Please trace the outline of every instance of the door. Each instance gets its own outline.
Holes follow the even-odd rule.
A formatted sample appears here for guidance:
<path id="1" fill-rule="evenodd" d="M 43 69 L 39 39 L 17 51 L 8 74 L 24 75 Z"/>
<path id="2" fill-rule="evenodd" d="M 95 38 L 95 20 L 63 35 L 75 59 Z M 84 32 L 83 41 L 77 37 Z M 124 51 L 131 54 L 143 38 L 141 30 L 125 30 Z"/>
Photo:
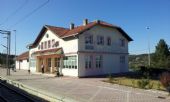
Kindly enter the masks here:
<path id="1" fill-rule="evenodd" d="M 60 58 L 55 58 L 55 70 L 58 71 L 59 71 L 60 63 Z"/>
<path id="2" fill-rule="evenodd" d="M 47 61 L 47 67 L 46 72 L 50 72 L 51 66 L 52 68 L 51 63 L 51 58 L 48 58 Z"/>

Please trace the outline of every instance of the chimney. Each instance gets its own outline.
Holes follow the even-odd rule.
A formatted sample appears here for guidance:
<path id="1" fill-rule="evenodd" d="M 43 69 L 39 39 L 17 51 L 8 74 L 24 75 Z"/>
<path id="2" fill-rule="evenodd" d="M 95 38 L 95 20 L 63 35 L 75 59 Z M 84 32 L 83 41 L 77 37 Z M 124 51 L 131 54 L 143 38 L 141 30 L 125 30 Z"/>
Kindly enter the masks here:
<path id="1" fill-rule="evenodd" d="M 71 23 L 70 26 L 70 30 L 74 29 L 74 23 Z"/>
<path id="2" fill-rule="evenodd" d="M 83 21 L 83 25 L 86 26 L 88 23 L 88 19 L 84 19 Z"/>

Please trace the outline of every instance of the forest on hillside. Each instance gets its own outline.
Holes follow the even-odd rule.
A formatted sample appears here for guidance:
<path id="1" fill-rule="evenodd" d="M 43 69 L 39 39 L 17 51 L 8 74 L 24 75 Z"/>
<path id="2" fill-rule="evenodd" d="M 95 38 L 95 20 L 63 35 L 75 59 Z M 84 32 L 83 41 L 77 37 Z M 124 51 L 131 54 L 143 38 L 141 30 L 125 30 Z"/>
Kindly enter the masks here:
<path id="1" fill-rule="evenodd" d="M 135 70 L 142 66 L 147 67 L 153 68 L 166 69 L 170 69 L 170 49 L 168 45 L 169 44 L 166 44 L 165 40 L 161 39 L 160 40 L 158 43 L 155 47 L 155 52 L 150 54 L 150 65 L 148 59 L 149 59 L 148 56 L 148 54 L 133 55 L 129 55 L 129 68 Z"/>
<path id="2" fill-rule="evenodd" d="M 0 66 L 5 66 L 6 64 L 6 59 L 7 55 L 3 53 L 0 53 Z M 9 56 L 10 62 L 9 61 L 10 65 L 14 64 L 15 58 L 14 60 L 15 56 L 16 55 L 11 55 Z"/>

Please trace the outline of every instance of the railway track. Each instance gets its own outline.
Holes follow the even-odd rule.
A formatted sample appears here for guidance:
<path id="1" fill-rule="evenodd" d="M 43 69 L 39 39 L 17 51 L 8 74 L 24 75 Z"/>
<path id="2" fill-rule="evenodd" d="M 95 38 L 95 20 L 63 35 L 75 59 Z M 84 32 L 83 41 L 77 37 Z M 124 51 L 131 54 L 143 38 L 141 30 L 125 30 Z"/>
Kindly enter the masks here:
<path id="1" fill-rule="evenodd" d="M 25 92 L 24 91 L 17 88 L 11 85 L 10 85 L 7 83 L 3 81 L 0 81 L 0 102 L 47 102 L 46 100 L 39 98 L 35 96 L 29 94 Z"/>

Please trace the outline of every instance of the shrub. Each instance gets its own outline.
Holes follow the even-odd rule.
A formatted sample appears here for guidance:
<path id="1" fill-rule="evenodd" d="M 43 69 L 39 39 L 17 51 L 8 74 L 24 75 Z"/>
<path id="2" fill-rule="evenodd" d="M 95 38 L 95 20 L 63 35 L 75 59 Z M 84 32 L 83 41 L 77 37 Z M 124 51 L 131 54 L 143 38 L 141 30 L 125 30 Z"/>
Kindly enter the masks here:
<path id="1" fill-rule="evenodd" d="M 151 89 L 153 88 L 153 83 L 149 83 L 148 88 Z"/>
<path id="2" fill-rule="evenodd" d="M 112 75 L 110 73 L 108 77 L 109 79 L 109 83 L 112 83 L 113 79 Z"/>
<path id="3" fill-rule="evenodd" d="M 160 90 L 160 87 L 161 85 L 158 81 L 157 85 L 157 89 Z"/>
<path id="4" fill-rule="evenodd" d="M 166 88 L 169 93 L 170 93 L 170 73 L 166 72 L 162 73 L 162 75 L 160 77 L 160 81 L 162 85 Z"/>
<path id="5" fill-rule="evenodd" d="M 132 83 L 132 87 L 135 87 L 135 80 L 132 79 L 131 81 Z"/>
<path id="6" fill-rule="evenodd" d="M 137 82 L 138 87 L 143 89 L 147 87 L 146 86 L 150 83 L 150 80 L 148 79 L 142 79 Z"/>

